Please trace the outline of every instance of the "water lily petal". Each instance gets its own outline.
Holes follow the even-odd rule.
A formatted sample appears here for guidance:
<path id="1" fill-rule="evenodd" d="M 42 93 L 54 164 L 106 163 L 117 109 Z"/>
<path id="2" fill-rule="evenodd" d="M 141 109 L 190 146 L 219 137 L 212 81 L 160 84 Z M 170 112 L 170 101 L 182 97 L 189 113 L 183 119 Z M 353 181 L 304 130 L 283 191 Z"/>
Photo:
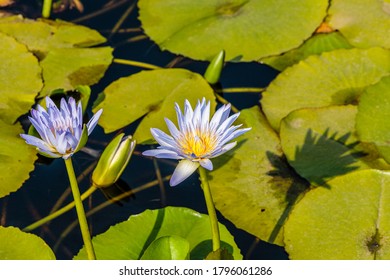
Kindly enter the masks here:
<path id="1" fill-rule="evenodd" d="M 100 110 L 96 112 L 87 124 L 88 132 L 88 136 L 89 136 L 95 127 L 98 122 L 99 119 L 103 111 L 103 109 L 100 109 Z"/>
<path id="2" fill-rule="evenodd" d="M 206 158 L 199 161 L 199 162 L 201 166 L 210 171 L 213 170 L 213 165 L 211 161 L 212 160 L 210 160 Z"/>
<path id="3" fill-rule="evenodd" d="M 147 156 L 152 156 L 158 158 L 177 159 L 184 159 L 176 153 L 172 151 L 164 149 L 155 149 L 151 150 L 148 150 L 143 152 L 142 155 Z"/>
<path id="4" fill-rule="evenodd" d="M 175 186 L 179 184 L 189 177 L 199 166 L 199 163 L 188 160 L 181 160 L 177 166 L 170 180 L 170 186 Z"/>

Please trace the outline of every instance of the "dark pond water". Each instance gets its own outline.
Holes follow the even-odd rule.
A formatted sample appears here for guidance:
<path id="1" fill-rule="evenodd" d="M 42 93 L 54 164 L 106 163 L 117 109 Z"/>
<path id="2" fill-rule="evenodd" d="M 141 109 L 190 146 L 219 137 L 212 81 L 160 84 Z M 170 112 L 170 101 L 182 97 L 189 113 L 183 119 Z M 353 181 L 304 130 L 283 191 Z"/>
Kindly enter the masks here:
<path id="1" fill-rule="evenodd" d="M 20 190 L 0 200 L 1 224 L 22 228 L 49 213 L 53 206 L 68 188 L 68 179 L 63 160 L 55 160 L 54 161 L 36 164 L 36 168 L 29 179 Z M 171 187 L 166 183 L 162 191 L 157 185 L 137 193 L 129 199 L 120 204 L 112 204 L 89 217 L 90 226 L 94 235 L 104 232 L 113 224 L 126 220 L 132 214 L 139 213 L 147 209 L 154 209 L 169 205 L 187 207 L 203 213 L 207 212 L 197 176 L 193 175 L 186 182 L 186 186 Z M 78 224 L 69 231 L 69 226 L 76 221 L 75 211 L 71 211 L 53 221 L 49 225 L 38 228 L 32 232 L 39 235 L 53 248 L 58 259 L 71 259 L 79 250 L 82 242 Z M 108 44 L 115 48 L 114 57 L 146 62 L 161 66 L 165 66 L 178 57 L 168 52 L 163 52 L 151 41 L 147 39 L 127 44 L 126 40 L 142 33 L 119 33 L 111 37 Z M 276 76 L 277 72 L 266 66 L 255 63 L 227 63 L 223 71 L 219 87 L 225 88 L 232 87 L 264 87 Z M 283 248 L 259 241 L 253 236 L 239 229 L 219 215 L 219 221 L 226 225 L 233 235 L 245 258 L 250 259 L 287 259 L 288 257 Z M 156 179 L 155 170 L 153 160 L 140 156 L 141 152 L 149 147 L 137 146 L 136 150 L 121 179 L 132 189 Z M 125 10 L 135 1 L 111 1 L 126 3 L 108 12 L 78 23 L 97 29 L 105 36 L 110 36 L 107 32 L 113 27 Z M 128 76 L 141 70 L 135 67 L 113 64 L 108 70 L 105 76 L 97 85 L 93 86 L 91 101 L 110 83 L 120 77 Z M 226 99 L 240 109 L 251 107 L 259 103 L 259 95 L 251 93 L 224 94 Z M 82 1 L 85 5 L 85 12 L 81 14 L 75 10 L 53 15 L 59 18 L 72 21 L 99 9 L 110 1 L 103 1 Z M 96 127 L 87 145 L 91 149 L 100 151 L 113 135 L 105 135 L 100 127 Z M 81 151 L 73 157 L 76 174 L 81 174 L 97 159 Z M 180 68 L 185 68 L 203 75 L 208 63 L 183 59 L 173 67 Z M 91 198 L 87 199 L 85 206 L 87 211 L 107 201 L 106 197 L 101 191 L 97 191 Z M 120 29 L 140 27 L 136 8 L 125 21 Z M 167 161 L 157 161 L 163 177 L 172 174 L 176 163 Z M 87 173 L 80 186 L 82 192 L 89 187 L 90 174 Z M 126 127 L 125 132 L 132 134 L 137 124 Z M 65 202 L 71 201 L 71 196 L 67 196 Z M 24 12 L 32 12 L 28 8 L 24 7 Z M 89 109 L 88 114 L 92 116 Z"/>

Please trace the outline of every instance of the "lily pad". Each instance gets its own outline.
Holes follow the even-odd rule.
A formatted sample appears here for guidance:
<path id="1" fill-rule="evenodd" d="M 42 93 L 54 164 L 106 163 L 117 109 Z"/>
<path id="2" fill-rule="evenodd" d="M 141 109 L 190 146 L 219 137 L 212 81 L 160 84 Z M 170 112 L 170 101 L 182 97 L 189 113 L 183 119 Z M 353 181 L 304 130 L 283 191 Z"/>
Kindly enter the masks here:
<path id="1" fill-rule="evenodd" d="M 112 49 L 109 47 L 102 47 L 98 48 L 72 48 L 52 49 L 41 62 L 41 66 L 43 70 L 43 78 L 45 82 L 44 86 L 40 94 L 41 97 L 48 95 L 53 91 L 60 88 L 66 90 L 72 90 L 81 85 L 92 85 L 96 83 L 101 79 L 112 60 Z"/>
<path id="2" fill-rule="evenodd" d="M 317 188 L 308 192 L 294 208 L 285 226 L 285 247 L 291 259 L 382 259 L 390 259 L 390 173 L 376 170 L 363 170 L 350 173 L 336 178 L 328 182 L 330 188 Z"/>
<path id="3" fill-rule="evenodd" d="M 280 132 L 282 147 L 289 163 L 301 176 L 308 180 L 311 184 L 327 186 L 326 182 L 334 177 L 348 173 L 354 170 L 371 168 L 369 166 L 382 167 L 386 167 L 375 155 L 368 154 L 355 135 L 355 119 L 357 111 L 356 106 L 350 105 L 345 106 L 334 106 L 319 108 L 302 109 L 294 111 L 287 116 L 282 122 Z"/>
<path id="4" fill-rule="evenodd" d="M 53 252 L 50 248 L 42 239 L 37 236 L 33 234 L 23 232 L 19 229 L 14 227 L 4 227 L 0 226 L 0 260 L 56 260 L 55 256 Z"/>
<path id="5" fill-rule="evenodd" d="M 307 189 L 307 184 L 289 169 L 287 164 L 284 160 L 278 136 L 272 129 L 258 107 L 242 110 L 237 123 L 242 123 L 244 127 L 253 127 L 250 131 L 238 138 L 238 143 L 236 148 L 213 160 L 215 169 L 208 174 L 212 193 L 217 209 L 236 226 L 256 236 L 265 241 L 283 246 L 283 227 L 286 218 L 303 191 Z"/>
<path id="6" fill-rule="evenodd" d="M 204 259 L 212 249 L 210 221 L 208 216 L 187 208 L 177 207 L 167 207 L 156 210 L 147 210 L 140 214 L 131 216 L 128 220 L 115 225 L 109 228 L 106 232 L 96 236 L 92 240 L 97 258 L 101 260 L 136 260 L 141 258 L 147 251 L 152 242 L 166 236 L 177 236 L 187 240 L 189 244 L 190 259 Z M 219 224 L 222 246 L 232 253 L 235 259 L 243 259 L 239 249 L 235 243 L 233 237 L 223 225 Z M 84 247 L 74 259 L 86 259 L 87 257 Z"/>
<path id="7" fill-rule="evenodd" d="M 128 125 L 145 115 L 146 115 L 139 125 L 134 135 L 138 143 L 155 143 L 150 131 L 151 127 L 158 128 L 166 132 L 168 132 L 164 117 L 171 119 L 172 121 L 176 120 L 176 115 L 174 107 L 176 101 L 183 109 L 184 100 L 188 99 L 192 105 L 204 97 L 211 102 L 212 112 L 215 108 L 216 104 L 213 90 L 205 80 L 200 75 L 184 69 L 163 69 L 159 70 L 144 71 L 115 81 L 108 86 L 99 97 L 102 101 L 93 108 L 94 113 L 101 108 L 105 109 L 98 123 L 104 128 L 105 133 L 112 132 Z"/>
<path id="8" fill-rule="evenodd" d="M 330 51 L 338 49 L 348 49 L 352 47 L 346 39 L 339 32 L 335 31 L 330 33 L 319 33 L 314 35 L 306 41 L 298 48 L 287 52 L 281 55 L 277 56 L 268 57 L 261 60 L 261 62 L 271 66 L 277 70 L 282 71 L 286 68 L 295 64 L 311 55 L 318 55 L 324 52 Z"/>
<path id="9" fill-rule="evenodd" d="M 366 88 L 366 90 L 361 97 L 361 100 L 358 107 L 358 112 L 356 122 L 356 127 L 360 140 L 364 142 L 374 143 L 386 161 L 390 163 L 390 125 L 389 121 L 390 115 L 390 76 L 386 76 L 376 84 Z"/>
<path id="10" fill-rule="evenodd" d="M 38 61 L 34 55 L 28 51 L 24 45 L 19 43 L 13 38 L 4 34 L 0 33 L 0 115 L 0 119 L 9 124 L 13 124 L 17 119 L 19 117 L 27 112 L 35 102 L 35 98 L 42 87 L 41 70 Z"/>
<path id="11" fill-rule="evenodd" d="M 55 21 L 44 19 L 33 20 L 24 18 L 20 16 L 12 16 L 14 17 L 0 18 L 0 32 L 16 38 L 20 42 L 26 45 L 30 51 L 35 53 L 42 60 L 50 50 L 58 48 L 88 47 L 98 45 L 106 42 L 106 39 L 95 30 L 82 26 L 59 20 Z"/>
<path id="12" fill-rule="evenodd" d="M 390 48 L 390 12 L 388 0 L 360 0 L 358 5 L 355 0 L 332 0 L 329 12 L 329 24 L 335 29 L 339 30 L 348 40 L 351 44 L 357 47 L 364 48 L 377 46 L 386 48 Z"/>
<path id="13" fill-rule="evenodd" d="M 293 1 L 273 0 L 254 1 L 246 0 L 223 1 L 215 0 L 192 1 L 174 0 L 161 1 L 157 0 L 142 0 L 138 2 L 140 14 L 139 18 L 146 34 L 159 45 L 161 49 L 166 50 L 198 60 L 210 60 L 222 49 L 226 51 L 226 60 L 235 60 L 248 61 L 257 60 L 263 57 L 278 54 L 297 47 L 314 32 L 326 15 L 328 1 L 324 0 L 313 1 L 309 0 L 297 0 Z"/>
<path id="14" fill-rule="evenodd" d="M 300 108 L 321 107 L 336 105 L 356 104 L 364 88 L 379 81 L 384 76 L 390 74 L 390 51 L 380 48 L 373 48 L 369 49 L 341 49 L 324 53 L 318 56 L 311 56 L 304 60 L 288 68 L 280 74 L 271 83 L 267 89 L 263 94 L 261 102 L 263 110 L 271 125 L 275 130 L 279 130 L 281 120 L 292 111 Z"/>
<path id="15" fill-rule="evenodd" d="M 25 181 L 29 178 L 29 174 L 34 168 L 34 163 L 37 158 L 36 151 L 32 146 L 26 144 L 24 140 L 18 135 L 24 132 L 19 124 L 11 125 L 7 124 L 0 120 L 0 194 L 0 198 L 5 196 L 19 189 Z"/>
<path id="16" fill-rule="evenodd" d="M 145 251 L 140 260 L 183 260 L 188 259 L 189 255 L 189 250 L 190 246 L 189 242 L 185 239 L 181 237 L 177 236 L 165 236 L 157 239 L 151 243 L 151 244 Z"/>

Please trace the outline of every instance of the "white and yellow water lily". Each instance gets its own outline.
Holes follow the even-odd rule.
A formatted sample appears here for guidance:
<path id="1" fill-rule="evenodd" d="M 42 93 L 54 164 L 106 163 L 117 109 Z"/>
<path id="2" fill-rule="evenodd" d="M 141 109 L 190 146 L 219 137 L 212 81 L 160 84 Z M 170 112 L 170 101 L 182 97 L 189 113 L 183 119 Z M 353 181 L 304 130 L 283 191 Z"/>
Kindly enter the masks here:
<path id="1" fill-rule="evenodd" d="M 196 107 L 192 109 L 190 102 L 185 99 L 184 110 L 183 114 L 177 102 L 174 106 L 177 114 L 178 128 L 169 118 L 164 118 L 171 136 L 157 128 L 151 128 L 151 133 L 160 146 L 155 149 L 144 151 L 143 155 L 159 158 L 175 159 L 180 161 L 173 174 L 170 180 L 170 185 L 175 186 L 182 182 L 187 178 L 200 166 L 208 170 L 213 170 L 213 165 L 210 159 L 217 157 L 221 155 L 235 147 L 237 142 L 229 142 L 252 128 L 247 128 L 239 129 L 242 124 L 232 126 L 239 116 L 239 112 L 230 116 L 231 104 L 225 104 L 218 109 L 210 120 L 210 102 L 204 98 L 198 101 Z"/>

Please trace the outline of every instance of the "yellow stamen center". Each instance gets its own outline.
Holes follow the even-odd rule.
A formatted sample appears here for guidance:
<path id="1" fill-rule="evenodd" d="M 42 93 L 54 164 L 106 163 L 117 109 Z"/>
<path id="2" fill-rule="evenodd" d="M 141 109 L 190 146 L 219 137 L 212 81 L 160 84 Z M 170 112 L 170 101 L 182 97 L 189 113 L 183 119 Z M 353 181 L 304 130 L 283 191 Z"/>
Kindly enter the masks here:
<path id="1" fill-rule="evenodd" d="M 180 141 L 180 145 L 183 153 L 194 158 L 202 158 L 212 153 L 215 148 L 215 144 L 216 142 L 214 137 L 208 133 L 203 133 L 198 130 L 195 134 L 187 133 Z"/>

